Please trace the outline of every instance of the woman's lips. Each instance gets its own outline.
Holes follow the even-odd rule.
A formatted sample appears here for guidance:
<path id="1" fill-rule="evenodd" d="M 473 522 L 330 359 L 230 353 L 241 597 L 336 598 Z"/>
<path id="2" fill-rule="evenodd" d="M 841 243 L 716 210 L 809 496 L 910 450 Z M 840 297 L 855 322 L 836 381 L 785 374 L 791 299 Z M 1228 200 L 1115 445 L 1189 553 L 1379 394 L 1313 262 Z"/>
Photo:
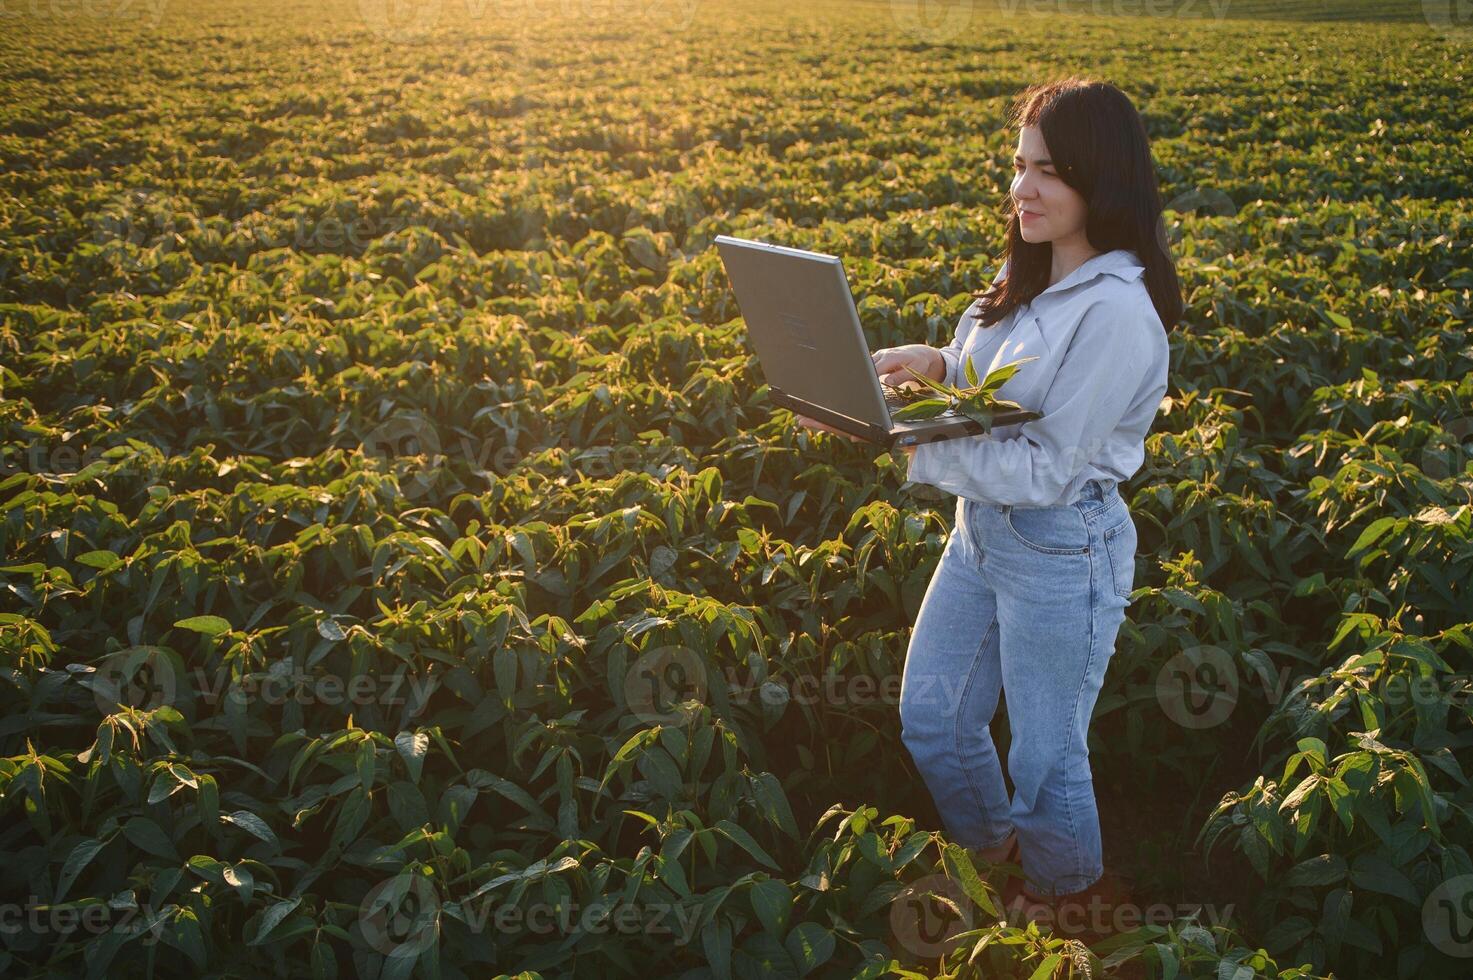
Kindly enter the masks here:
<path id="1" fill-rule="evenodd" d="M 1025 221 L 1031 219 L 1035 219 L 1041 216 L 1037 213 L 1024 210 L 1020 212 L 1020 220 Z"/>

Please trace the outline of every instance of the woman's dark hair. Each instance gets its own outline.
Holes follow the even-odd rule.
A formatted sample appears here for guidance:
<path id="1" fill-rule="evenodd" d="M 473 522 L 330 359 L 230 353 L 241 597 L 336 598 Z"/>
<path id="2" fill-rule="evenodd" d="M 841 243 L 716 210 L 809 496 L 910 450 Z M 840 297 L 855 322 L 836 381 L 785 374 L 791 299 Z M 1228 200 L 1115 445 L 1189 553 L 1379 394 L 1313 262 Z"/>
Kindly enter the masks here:
<path id="1" fill-rule="evenodd" d="M 1148 292 L 1165 329 L 1170 332 L 1180 320 L 1184 305 L 1173 261 L 1166 252 L 1161 200 L 1144 123 L 1128 96 L 1108 82 L 1073 77 L 1028 87 L 1015 102 L 1008 118 L 1012 127 L 1037 126 L 1060 178 L 1082 196 L 1087 205 L 1085 233 L 1089 244 L 1101 253 L 1123 248 L 1134 251 L 1142 263 Z M 1051 269 L 1052 243 L 1031 244 L 1021 237 L 1019 216 L 1009 194 L 1002 204 L 1007 218 L 1006 274 L 1001 281 L 973 294 L 978 299 L 972 310 L 980 325 L 990 326 L 1046 289 Z"/>

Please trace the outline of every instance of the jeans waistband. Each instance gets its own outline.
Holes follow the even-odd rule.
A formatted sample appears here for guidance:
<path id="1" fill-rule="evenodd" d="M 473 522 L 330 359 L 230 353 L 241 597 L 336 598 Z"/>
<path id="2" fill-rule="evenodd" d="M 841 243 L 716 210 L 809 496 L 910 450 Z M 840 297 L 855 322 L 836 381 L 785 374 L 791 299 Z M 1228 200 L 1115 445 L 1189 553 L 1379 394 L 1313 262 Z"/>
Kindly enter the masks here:
<path id="1" fill-rule="evenodd" d="M 1115 481 L 1092 478 L 1084 483 L 1080 492 L 1080 499 L 1106 502 L 1113 496 L 1119 494 Z"/>

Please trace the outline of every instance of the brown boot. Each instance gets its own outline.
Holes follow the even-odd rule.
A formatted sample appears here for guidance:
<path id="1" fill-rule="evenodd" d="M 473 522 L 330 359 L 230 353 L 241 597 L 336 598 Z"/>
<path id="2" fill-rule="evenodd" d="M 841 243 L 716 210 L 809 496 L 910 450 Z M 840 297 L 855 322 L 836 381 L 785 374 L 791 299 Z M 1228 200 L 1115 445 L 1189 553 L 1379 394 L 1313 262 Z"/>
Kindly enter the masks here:
<path id="1" fill-rule="evenodd" d="M 1008 923 L 1024 928 L 1030 920 L 1061 938 L 1074 939 L 1089 945 L 1120 932 L 1128 932 L 1140 925 L 1139 911 L 1131 900 L 1128 878 L 1106 871 L 1097 881 L 1081 891 L 1055 896 L 1038 896 L 1021 881 L 1004 895 L 1005 913 Z"/>
<path id="2" fill-rule="evenodd" d="M 1016 875 L 1021 875 L 1020 860 L 1020 845 L 1016 829 L 1002 843 L 989 848 L 969 848 L 968 853 L 979 870 L 979 875 L 989 888 L 1001 898 L 1006 884 Z"/>

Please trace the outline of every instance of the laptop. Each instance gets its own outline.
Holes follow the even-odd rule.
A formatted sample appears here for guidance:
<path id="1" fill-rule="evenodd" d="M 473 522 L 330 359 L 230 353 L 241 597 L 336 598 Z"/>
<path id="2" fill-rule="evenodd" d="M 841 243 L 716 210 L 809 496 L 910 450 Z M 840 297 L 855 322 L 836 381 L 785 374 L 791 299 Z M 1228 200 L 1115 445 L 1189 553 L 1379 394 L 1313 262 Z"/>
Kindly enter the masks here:
<path id="1" fill-rule="evenodd" d="M 908 402 L 882 387 L 840 259 L 831 255 L 719 234 L 714 239 L 775 404 L 886 448 L 900 447 L 984 433 L 981 423 L 950 410 L 930 420 L 896 421 L 891 413 Z M 998 412 L 993 419 L 994 427 L 1024 421 L 1033 416 L 1024 411 Z"/>

